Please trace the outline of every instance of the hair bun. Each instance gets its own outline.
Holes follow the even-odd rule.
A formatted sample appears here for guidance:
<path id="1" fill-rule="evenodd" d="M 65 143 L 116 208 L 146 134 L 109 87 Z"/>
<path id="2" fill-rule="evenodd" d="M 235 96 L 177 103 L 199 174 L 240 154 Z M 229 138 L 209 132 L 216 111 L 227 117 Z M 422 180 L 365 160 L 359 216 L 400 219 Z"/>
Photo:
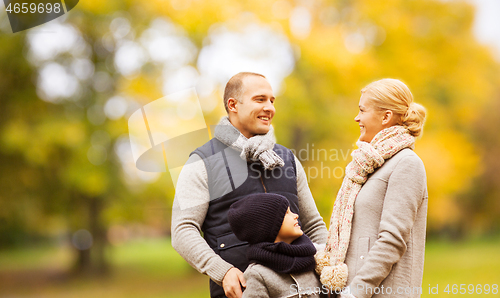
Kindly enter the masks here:
<path id="1" fill-rule="evenodd" d="M 426 109 L 421 105 L 415 102 L 411 102 L 402 120 L 403 124 L 410 132 L 414 137 L 420 136 L 423 132 L 423 128 L 426 116 Z"/>

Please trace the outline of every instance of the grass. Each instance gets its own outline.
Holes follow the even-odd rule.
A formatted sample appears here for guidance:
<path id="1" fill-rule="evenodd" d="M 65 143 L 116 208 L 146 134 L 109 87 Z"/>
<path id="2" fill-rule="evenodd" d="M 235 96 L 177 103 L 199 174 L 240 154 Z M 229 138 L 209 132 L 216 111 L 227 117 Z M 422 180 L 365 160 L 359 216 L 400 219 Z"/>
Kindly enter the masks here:
<path id="1" fill-rule="evenodd" d="M 443 292 L 448 284 L 450 292 L 455 283 L 459 288 L 462 283 L 466 289 L 470 285 L 485 287 L 486 284 L 491 285 L 496 284 L 500 286 L 500 239 L 479 239 L 466 242 L 457 243 L 445 241 L 431 241 L 426 244 L 426 257 L 424 271 L 424 277 L 422 287 L 423 293 L 422 297 L 447 297 L 454 294 Z M 437 286 L 438 294 L 429 294 L 429 287 L 434 288 Z M 477 294 L 466 294 L 470 296 L 476 296 Z M 491 294 L 485 296 L 500 296 Z M 455 295 L 463 296 L 460 293 Z"/>
<path id="2" fill-rule="evenodd" d="M 0 297 L 62 297 L 66 298 L 91 297 L 157 298 L 162 297 L 208 297 L 208 278 L 192 269 L 171 247 L 169 239 L 157 239 L 129 242 L 120 246 L 110 247 L 107 254 L 113 269 L 110 275 L 105 277 L 75 277 L 68 274 L 73 258 L 71 248 L 64 246 L 46 246 L 0 251 Z M 500 284 L 500 238 L 462 242 L 432 241 L 427 242 L 422 297 L 447 297 L 454 294 L 444 292 L 446 285 L 450 285 L 450 292 L 453 284 L 477 285 Z M 429 294 L 430 286 L 435 292 L 438 285 L 438 294 Z M 456 294 L 462 296 L 477 296 L 477 294 Z M 496 295 L 482 293 L 487 297 Z"/>
<path id="3" fill-rule="evenodd" d="M 49 246 L 4 251 L 0 251 L 0 297 L 62 297 L 66 298 L 93 297 L 155 298 L 164 297 L 208 297 L 208 278 L 192 269 L 175 251 L 171 246 L 169 239 L 151 240 L 129 242 L 121 246 L 110 247 L 106 254 L 113 268 L 109 275 L 105 277 L 94 276 L 76 277 L 68 274 L 73 258 L 71 248 L 64 246 L 57 247 Z"/>

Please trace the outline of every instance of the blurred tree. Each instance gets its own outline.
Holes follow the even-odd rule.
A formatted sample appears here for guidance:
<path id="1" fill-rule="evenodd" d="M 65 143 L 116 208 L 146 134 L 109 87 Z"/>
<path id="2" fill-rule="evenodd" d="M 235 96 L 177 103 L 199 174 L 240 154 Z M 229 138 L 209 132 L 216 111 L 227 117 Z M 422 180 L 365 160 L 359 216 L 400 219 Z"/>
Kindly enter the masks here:
<path id="1" fill-rule="evenodd" d="M 474 130 L 474 140 L 478 147 L 481 153 L 481 174 L 474 181 L 471 187 L 463 192 L 460 197 L 460 213 L 462 220 L 456 228 L 460 231 L 471 231 L 477 234 L 487 233 L 491 234 L 496 233 L 500 230 L 500 200 L 500 173 L 498 170 L 500 167 L 499 150 L 500 146 L 500 135 L 497 128 L 500 127 L 500 119 L 497 112 L 500 111 L 500 91 L 499 89 L 491 102 L 484 106 L 480 117 L 473 126 Z"/>
<path id="2" fill-rule="evenodd" d="M 486 125 L 487 121 L 482 121 L 481 111 L 493 102 L 500 75 L 499 66 L 487 49 L 475 40 L 472 31 L 473 7 L 466 2 L 418 1 L 404 1 L 394 0 L 382 3 L 369 1 L 330 1 L 303 3 L 298 8 L 286 1 L 279 1 L 280 5 L 287 4 L 291 12 L 281 23 L 299 50 L 297 66 L 294 72 L 286 81 L 286 90 L 276 102 L 278 112 L 275 123 L 279 139 L 284 143 L 298 150 L 314 146 L 315 160 L 310 157 L 303 163 L 310 171 L 311 185 L 321 213 L 328 220 L 335 195 L 340 186 L 343 168 L 351 159 L 348 153 L 336 160 L 336 155 L 325 156 L 319 149 L 348 152 L 353 146 L 359 133 L 354 121 L 361 89 L 372 81 L 386 77 L 402 79 L 412 91 L 416 102 L 423 104 L 429 111 L 423 137 L 416 143 L 416 151 L 423 160 L 427 170 L 429 194 L 429 232 L 444 230 L 461 222 L 477 221 L 462 214 L 460 194 L 470 187 L 482 169 L 480 145 L 474 136 L 476 132 L 470 124 L 478 121 Z M 288 24 L 299 14 L 310 15 L 310 23 L 296 28 Z M 491 222 L 492 211 L 484 221 Z"/>
<path id="3" fill-rule="evenodd" d="M 86 11 L 74 12 L 70 20 L 60 25 L 56 23 L 48 24 L 49 33 L 37 32 L 31 34 L 1 35 L 0 64 L 0 96 L 3 106 L 0 119 L 0 154 L 2 172 L 0 201 L 3 207 L 1 213 L 0 244 L 11 245 L 37 235 L 58 234 L 66 230 L 76 252 L 75 271 L 105 273 L 108 268 L 105 256 L 105 248 L 107 244 L 107 229 L 110 224 L 139 221 L 155 225 L 163 230 L 167 230 L 168 210 L 171 203 L 172 187 L 162 179 L 153 184 L 141 183 L 135 171 L 130 174 L 117 151 L 123 151 L 123 146 L 129 146 L 127 139 L 127 123 L 123 116 L 127 111 L 119 107 L 124 100 L 117 97 L 121 75 L 113 68 L 114 49 L 104 44 L 106 34 L 110 35 L 111 19 L 106 13 L 99 14 Z M 81 229 L 88 230 L 92 238 L 88 239 L 75 232 Z M 51 40 L 50 28 L 65 35 Z M 161 97 L 161 93 L 152 88 L 147 91 L 155 98 Z M 151 218 L 151 208 L 160 208 L 161 214 Z M 141 106 L 131 101 L 127 108 L 132 111 Z M 138 80 L 146 81 L 158 74 L 146 74 Z M 28 46 L 24 47 L 24 38 L 28 41 Z M 159 216 L 163 217 L 161 222 L 156 222 Z M 143 179 L 152 179 L 147 174 Z"/>
<path id="4" fill-rule="evenodd" d="M 2 180 L 0 178 L 0 199 L 2 206 L 0 213 L 0 246 L 17 244 L 23 241 L 30 233 L 34 236 L 35 227 L 40 223 L 38 219 L 41 212 L 35 202 L 31 202 L 36 186 L 40 184 L 42 179 L 37 179 L 44 174 L 35 164 L 30 168 L 25 167 L 26 162 L 23 155 L 4 141 L 3 135 L 7 125 L 16 126 L 19 131 L 11 137 L 19 139 L 24 139 L 24 133 L 28 128 L 27 124 L 18 124 L 26 113 L 33 113 L 32 121 L 39 115 L 35 111 L 41 112 L 45 105 L 37 99 L 33 88 L 27 88 L 26 78 L 30 78 L 32 71 L 29 65 L 20 54 L 24 43 L 23 36 L 18 35 L 14 37 L 3 34 L 0 37 L 0 57 L 0 97 L 2 105 L 0 112 L 0 126 L 2 130 L 2 140 L 0 150 L 0 163 Z M 17 126 L 13 123 L 17 119 Z"/>

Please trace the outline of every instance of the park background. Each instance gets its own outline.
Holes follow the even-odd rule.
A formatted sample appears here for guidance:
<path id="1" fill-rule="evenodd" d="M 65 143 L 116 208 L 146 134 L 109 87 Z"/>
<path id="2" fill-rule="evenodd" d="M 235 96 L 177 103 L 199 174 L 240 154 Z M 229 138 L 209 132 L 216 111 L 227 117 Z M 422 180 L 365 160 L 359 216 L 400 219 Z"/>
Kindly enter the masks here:
<path id="1" fill-rule="evenodd" d="M 428 233 L 422 297 L 446 297 L 445 285 L 473 285 L 475 291 L 500 282 L 500 116 L 500 50 L 480 39 L 477 8 L 471 1 L 404 0 L 308 1 L 149 0 L 101 1 L 83 0 L 65 16 L 35 28 L 12 34 L 3 3 L 0 12 L 0 297 L 208 297 L 208 278 L 196 272 L 173 251 L 169 239 L 171 210 L 175 189 L 169 173 L 148 173 L 137 170 L 130 149 L 127 120 L 137 109 L 164 96 L 189 87 L 196 87 L 206 124 L 213 126 L 224 113 L 221 89 L 232 74 L 247 70 L 265 73 L 275 89 L 277 113 L 273 121 L 278 141 L 301 155 L 319 211 L 327 223 L 341 179 L 339 172 L 351 159 L 346 154 L 353 149 L 360 130 L 354 121 L 361 89 L 370 82 L 385 77 L 402 79 L 411 89 L 416 101 L 427 107 L 428 117 L 423 137 L 416 142 L 416 150 L 426 166 L 429 195 Z M 429 294 L 429 288 L 438 286 L 439 294 Z"/>

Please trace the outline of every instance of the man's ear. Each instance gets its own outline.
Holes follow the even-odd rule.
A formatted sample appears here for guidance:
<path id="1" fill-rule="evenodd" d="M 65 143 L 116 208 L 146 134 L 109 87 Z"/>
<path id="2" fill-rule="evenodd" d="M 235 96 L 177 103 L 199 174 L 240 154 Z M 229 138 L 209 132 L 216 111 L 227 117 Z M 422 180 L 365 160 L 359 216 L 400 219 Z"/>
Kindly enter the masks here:
<path id="1" fill-rule="evenodd" d="M 237 112 L 237 105 L 238 101 L 237 100 L 233 98 L 229 98 L 227 103 L 228 107 L 228 110 L 232 112 Z"/>

